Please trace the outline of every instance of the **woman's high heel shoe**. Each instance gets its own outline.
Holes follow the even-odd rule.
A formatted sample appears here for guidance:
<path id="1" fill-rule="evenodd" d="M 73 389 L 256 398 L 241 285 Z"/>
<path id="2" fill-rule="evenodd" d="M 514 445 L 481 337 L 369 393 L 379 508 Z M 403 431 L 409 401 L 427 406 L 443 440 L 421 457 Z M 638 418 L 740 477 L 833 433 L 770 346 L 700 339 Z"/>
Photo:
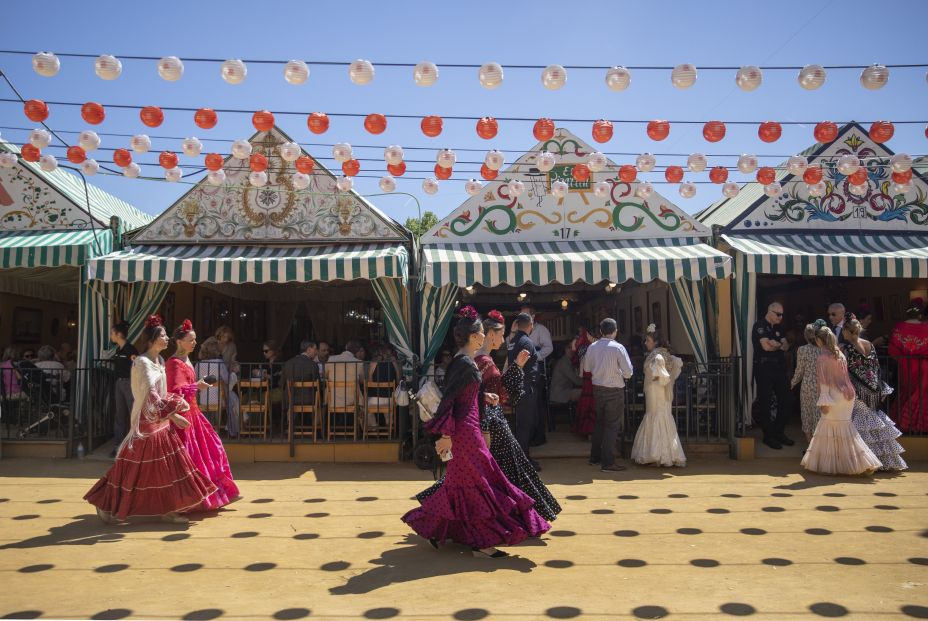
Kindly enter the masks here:
<path id="1" fill-rule="evenodd" d="M 439 544 L 437 540 L 433 538 L 429 538 L 428 541 L 431 546 L 436 550 L 440 549 L 439 548 Z"/>
<path id="2" fill-rule="evenodd" d="M 488 558 L 497 559 L 511 556 L 506 552 L 493 548 L 488 548 L 482 549 L 476 548 L 472 548 L 474 557 L 481 558 Z"/>

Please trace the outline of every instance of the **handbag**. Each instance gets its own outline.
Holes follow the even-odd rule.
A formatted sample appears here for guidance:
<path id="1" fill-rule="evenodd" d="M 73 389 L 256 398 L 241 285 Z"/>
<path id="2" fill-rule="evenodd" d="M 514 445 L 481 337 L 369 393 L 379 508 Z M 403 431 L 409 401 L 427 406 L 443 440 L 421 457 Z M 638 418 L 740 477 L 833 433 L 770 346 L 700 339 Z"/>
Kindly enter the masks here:
<path id="1" fill-rule="evenodd" d="M 419 411 L 419 417 L 422 422 L 427 422 L 433 419 L 442 399 L 442 394 L 433 380 L 429 379 L 424 382 L 416 394 L 416 401 Z"/>
<path id="2" fill-rule="evenodd" d="M 405 380 L 401 380 L 394 391 L 394 401 L 398 407 L 407 407 L 410 401 L 407 386 Z"/>

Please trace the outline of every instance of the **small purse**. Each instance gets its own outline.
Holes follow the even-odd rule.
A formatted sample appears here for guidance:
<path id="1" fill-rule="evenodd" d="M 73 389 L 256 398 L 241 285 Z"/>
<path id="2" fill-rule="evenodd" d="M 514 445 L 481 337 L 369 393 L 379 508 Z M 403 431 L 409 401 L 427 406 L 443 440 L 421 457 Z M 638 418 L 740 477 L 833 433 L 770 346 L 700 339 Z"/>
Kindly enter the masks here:
<path id="1" fill-rule="evenodd" d="M 408 407 L 410 402 L 407 386 L 405 380 L 401 380 L 394 391 L 394 401 L 398 407 Z"/>

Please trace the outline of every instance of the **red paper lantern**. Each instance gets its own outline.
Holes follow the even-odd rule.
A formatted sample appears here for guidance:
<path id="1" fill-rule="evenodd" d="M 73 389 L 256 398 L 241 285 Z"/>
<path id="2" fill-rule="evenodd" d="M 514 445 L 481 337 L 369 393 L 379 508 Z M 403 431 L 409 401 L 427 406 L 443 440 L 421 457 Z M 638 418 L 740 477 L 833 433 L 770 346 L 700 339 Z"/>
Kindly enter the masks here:
<path id="1" fill-rule="evenodd" d="M 370 114 L 365 118 L 364 125 L 365 129 L 370 133 L 375 135 L 383 133 L 385 131 L 387 124 L 387 119 L 383 114 L 376 113 Z"/>
<path id="2" fill-rule="evenodd" d="M 47 104 L 40 100 L 34 99 L 30 99 L 24 103 L 24 113 L 28 119 L 34 122 L 41 122 L 47 119 L 49 115 L 49 110 Z"/>
<path id="3" fill-rule="evenodd" d="M 342 170 L 345 176 L 352 177 L 357 175 L 360 171 L 360 162 L 356 159 L 352 159 L 342 163 Z"/>
<path id="4" fill-rule="evenodd" d="M 834 122 L 828 121 L 824 121 L 816 124 L 814 131 L 814 137 L 818 143 L 828 143 L 832 142 L 837 138 L 838 132 L 838 127 Z"/>
<path id="5" fill-rule="evenodd" d="M 709 142 L 714 143 L 720 141 L 725 137 L 726 131 L 726 127 L 724 123 L 720 121 L 710 121 L 704 124 L 703 133 L 704 139 Z"/>
<path id="6" fill-rule="evenodd" d="M 194 121 L 196 125 L 202 129 L 212 129 L 217 123 L 218 117 L 215 111 L 210 108 L 199 108 L 194 115 Z"/>
<path id="7" fill-rule="evenodd" d="M 498 124 L 495 118 L 491 117 L 483 117 L 477 121 L 476 129 L 478 136 L 484 139 L 492 139 L 498 134 Z"/>
<path id="8" fill-rule="evenodd" d="M 78 146 L 72 146 L 67 149 L 67 157 L 68 161 L 74 164 L 80 164 L 86 160 L 86 152 L 82 147 Z"/>
<path id="9" fill-rule="evenodd" d="M 593 122 L 592 135 L 593 139 L 597 142 L 602 143 L 608 142 L 613 136 L 613 124 L 607 120 L 601 119 Z"/>
<path id="10" fill-rule="evenodd" d="M 294 165 L 298 172 L 305 174 L 310 174 L 314 171 L 315 164 L 314 160 L 310 156 L 302 155 L 295 161 Z"/>
<path id="11" fill-rule="evenodd" d="M 620 180 L 625 183 L 630 183 L 634 182 L 637 176 L 637 169 L 634 165 L 626 164 L 620 167 L 618 175 Z"/>
<path id="12" fill-rule="evenodd" d="M 549 140 L 553 137 L 555 129 L 555 124 L 551 119 L 545 118 L 541 118 L 536 121 L 533 128 L 533 134 L 537 141 L 545 141 Z"/>
<path id="13" fill-rule="evenodd" d="M 910 182 L 912 178 L 912 168 L 904 172 L 892 172 L 892 179 L 895 183 L 900 184 L 906 184 Z"/>
<path id="14" fill-rule="evenodd" d="M 223 165 L 223 158 L 220 154 L 216 153 L 210 153 L 205 156 L 205 165 L 208 170 L 213 171 L 217 171 L 221 169 Z"/>
<path id="15" fill-rule="evenodd" d="M 894 126 L 891 122 L 885 121 L 877 121 L 872 123 L 868 133 L 871 139 L 878 144 L 884 143 L 893 137 L 894 133 Z"/>
<path id="16" fill-rule="evenodd" d="M 860 167 L 859 169 L 848 177 L 848 181 L 853 185 L 862 185 L 866 183 L 868 179 L 868 170 L 864 167 Z"/>
<path id="17" fill-rule="evenodd" d="M 585 182 L 589 180 L 591 172 L 588 166 L 584 164 L 575 164 L 572 169 L 572 176 L 575 181 L 580 182 Z"/>
<path id="18" fill-rule="evenodd" d="M 40 150 L 33 145 L 27 143 L 21 147 L 21 155 L 24 160 L 30 162 L 37 162 L 41 155 Z"/>
<path id="19" fill-rule="evenodd" d="M 267 157 L 260 153 L 253 153 L 249 159 L 249 163 L 250 169 L 254 172 L 262 172 L 266 170 L 268 166 L 268 162 Z"/>
<path id="20" fill-rule="evenodd" d="M 810 185 L 814 185 L 820 182 L 823 177 L 823 173 L 822 169 L 818 166 L 809 166 L 803 174 L 803 179 L 806 183 Z"/>
<path id="21" fill-rule="evenodd" d="M 148 127 L 153 128 L 160 126 L 164 119 L 163 111 L 157 106 L 146 106 L 140 110 L 140 116 L 142 123 Z"/>
<path id="22" fill-rule="evenodd" d="M 129 151 L 123 148 L 118 148 L 113 153 L 113 160 L 116 165 L 120 167 L 124 168 L 130 165 L 132 161 L 132 157 Z"/>
<path id="23" fill-rule="evenodd" d="M 493 180 L 497 178 L 499 171 L 491 169 L 484 163 L 481 167 L 480 172 L 482 177 L 486 180 Z M 573 169 L 576 170 L 576 167 Z"/>
<path id="24" fill-rule="evenodd" d="M 771 121 L 767 121 L 760 124 L 758 131 L 758 135 L 761 140 L 765 142 L 770 143 L 777 141 L 781 137 L 782 131 L 782 127 L 779 122 Z"/>
<path id="25" fill-rule="evenodd" d="M 315 134 L 321 134 L 327 131 L 330 123 L 327 114 L 322 112 L 313 112 L 308 115 L 307 122 L 308 129 Z"/>
<path id="26" fill-rule="evenodd" d="M 163 151 L 159 156 L 159 164 L 165 169 L 171 169 L 176 167 L 178 163 L 178 158 L 176 154 L 170 151 Z"/>
<path id="27" fill-rule="evenodd" d="M 647 134 L 652 140 L 661 141 L 669 137 L 670 127 L 669 121 L 663 120 L 651 120 L 647 126 Z"/>
<path id="28" fill-rule="evenodd" d="M 436 137 L 441 134 L 442 130 L 443 122 L 442 118 L 439 116 L 430 115 L 423 118 L 420 125 L 423 134 L 429 137 Z"/>
<path id="29" fill-rule="evenodd" d="M 434 168 L 434 173 L 436 178 L 440 180 L 446 180 L 450 178 L 453 172 L 451 168 L 446 168 L 436 164 Z"/>
<path id="30" fill-rule="evenodd" d="M 720 166 L 715 166 L 710 170 L 709 177 L 710 181 L 717 184 L 721 184 L 726 182 L 728 178 L 728 171 L 726 167 Z"/>
<path id="31" fill-rule="evenodd" d="M 774 168 L 765 166 L 758 169 L 756 174 L 756 178 L 758 182 L 764 185 L 768 185 L 774 182 L 776 178 L 776 174 Z"/>
<path id="32" fill-rule="evenodd" d="M 254 113 L 252 119 L 253 125 L 257 131 L 269 131 L 273 128 L 275 121 L 274 116 L 269 110 L 261 110 Z"/>
<path id="33" fill-rule="evenodd" d="M 84 121 L 92 125 L 100 124 L 105 119 L 105 110 L 101 104 L 94 102 L 86 102 L 81 108 L 81 115 Z"/>
<path id="34" fill-rule="evenodd" d="M 404 175 L 406 171 L 406 166 L 405 162 L 401 162 L 395 165 L 391 164 L 387 166 L 387 170 L 391 175 L 396 177 Z"/>
<path id="35" fill-rule="evenodd" d="M 682 181 L 684 175 L 682 167 L 674 165 L 670 165 L 665 170 L 665 181 L 672 183 L 678 183 Z"/>

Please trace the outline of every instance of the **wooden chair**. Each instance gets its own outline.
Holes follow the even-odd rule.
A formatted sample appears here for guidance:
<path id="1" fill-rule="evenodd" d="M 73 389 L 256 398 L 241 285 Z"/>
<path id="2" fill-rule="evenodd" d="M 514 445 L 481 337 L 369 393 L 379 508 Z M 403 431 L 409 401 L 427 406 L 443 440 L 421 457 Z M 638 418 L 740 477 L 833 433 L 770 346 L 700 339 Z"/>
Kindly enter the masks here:
<path id="1" fill-rule="evenodd" d="M 327 380 L 326 385 L 327 437 L 330 442 L 336 437 L 349 437 L 357 441 L 357 412 L 360 396 L 360 389 L 358 380 L 344 381 Z M 335 394 L 343 397 L 342 401 L 354 401 L 346 405 L 336 405 Z M 338 423 L 338 414 L 347 415 L 349 422 Z M 354 399 L 348 399 L 353 391 Z"/>
<path id="2" fill-rule="evenodd" d="M 315 443 L 317 439 L 317 431 L 320 427 L 322 410 L 321 406 L 320 381 L 290 381 L 287 387 L 290 410 L 288 419 L 292 435 L 296 437 L 303 437 L 310 435 Z M 314 395 L 313 402 L 309 404 L 294 404 L 293 394 L 295 390 L 312 390 Z M 304 418 L 307 414 L 311 415 L 311 422 L 307 425 Z"/>
<path id="3" fill-rule="evenodd" d="M 381 438 L 388 439 L 392 437 L 395 424 L 396 408 L 394 393 L 397 383 L 393 381 L 377 382 L 371 381 L 364 384 L 364 398 L 365 414 L 363 424 L 363 438 Z M 373 414 L 383 414 L 386 422 L 386 426 L 372 429 L 368 428 L 367 416 Z M 369 393 L 372 389 L 388 391 L 389 397 L 377 397 L 377 405 L 371 405 Z"/>
<path id="4" fill-rule="evenodd" d="M 218 399 L 212 400 L 207 400 L 207 403 L 200 403 L 200 391 L 198 391 L 197 397 L 200 410 L 208 419 L 216 432 L 218 433 L 222 426 L 223 415 L 227 413 L 227 387 L 224 381 L 220 380 L 214 385 L 218 392 Z"/>
<path id="5" fill-rule="evenodd" d="M 239 414 L 240 418 L 240 436 L 258 436 L 266 439 L 269 425 L 270 411 L 270 390 L 269 379 L 245 379 L 238 382 L 240 398 Z M 259 414 L 259 422 L 253 419 L 246 422 L 245 414 Z"/>

